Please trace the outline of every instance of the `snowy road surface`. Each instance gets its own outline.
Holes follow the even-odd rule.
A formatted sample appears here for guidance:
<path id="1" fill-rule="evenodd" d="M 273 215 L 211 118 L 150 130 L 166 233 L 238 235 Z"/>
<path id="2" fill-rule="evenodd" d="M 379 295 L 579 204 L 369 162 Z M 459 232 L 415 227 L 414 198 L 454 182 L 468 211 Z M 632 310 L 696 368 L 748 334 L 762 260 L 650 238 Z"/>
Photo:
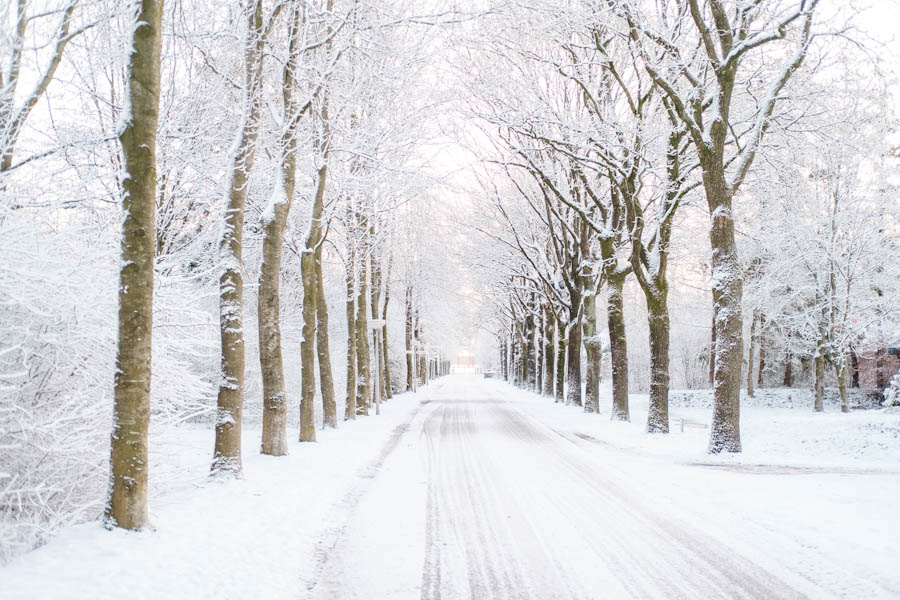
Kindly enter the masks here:
<path id="1" fill-rule="evenodd" d="M 516 402 L 507 400 L 513 390 L 503 384 L 458 376 L 430 395 L 431 401 L 423 404 L 351 513 L 347 525 L 320 549 L 321 571 L 307 589 L 310 598 L 536 599 L 567 598 L 827 598 L 833 595 L 783 563 L 790 549 L 781 538 L 761 532 L 735 532 L 753 525 L 732 520 L 705 501 L 693 502 L 689 495 L 676 504 L 664 490 L 671 465 L 636 458 L 550 429 L 527 415 Z M 867 597 L 891 594 L 885 589 L 875 587 L 860 591 Z"/>

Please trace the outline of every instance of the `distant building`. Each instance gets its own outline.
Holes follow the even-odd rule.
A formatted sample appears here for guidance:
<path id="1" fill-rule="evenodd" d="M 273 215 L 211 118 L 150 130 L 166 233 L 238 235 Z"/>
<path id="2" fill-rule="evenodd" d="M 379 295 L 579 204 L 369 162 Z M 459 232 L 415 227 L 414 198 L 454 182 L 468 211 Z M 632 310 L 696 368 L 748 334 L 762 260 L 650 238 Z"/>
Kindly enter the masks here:
<path id="1" fill-rule="evenodd" d="M 852 356 L 851 365 L 852 386 L 867 389 L 883 390 L 891 379 L 900 369 L 900 344 L 893 346 L 881 347 L 865 351 L 860 351 Z"/>

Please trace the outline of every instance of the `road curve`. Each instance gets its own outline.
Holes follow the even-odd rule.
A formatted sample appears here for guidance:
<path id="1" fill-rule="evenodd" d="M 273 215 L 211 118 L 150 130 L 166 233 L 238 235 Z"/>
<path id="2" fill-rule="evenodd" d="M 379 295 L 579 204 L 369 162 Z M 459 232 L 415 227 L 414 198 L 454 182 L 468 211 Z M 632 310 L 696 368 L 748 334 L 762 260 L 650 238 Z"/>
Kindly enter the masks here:
<path id="1" fill-rule="evenodd" d="M 397 448 L 349 518 L 310 593 L 310 598 L 427 599 L 499 599 L 705 598 L 801 598 L 813 595 L 809 583 L 767 563 L 763 555 L 737 551 L 727 543 L 728 534 L 698 527 L 704 516 L 690 513 L 690 507 L 674 507 L 657 500 L 652 477 L 631 478 L 613 465 L 617 453 L 562 436 L 530 418 L 504 399 L 504 385 L 458 376 L 432 394 L 431 402 L 422 406 Z"/>

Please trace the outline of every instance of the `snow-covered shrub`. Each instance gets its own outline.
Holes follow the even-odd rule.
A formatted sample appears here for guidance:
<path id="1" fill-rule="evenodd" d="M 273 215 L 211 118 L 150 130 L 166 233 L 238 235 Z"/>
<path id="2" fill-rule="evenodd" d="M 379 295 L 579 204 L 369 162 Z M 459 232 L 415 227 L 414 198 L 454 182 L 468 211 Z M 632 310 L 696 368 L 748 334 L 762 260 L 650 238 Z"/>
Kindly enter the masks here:
<path id="1" fill-rule="evenodd" d="M 888 385 L 884 390 L 883 394 L 884 398 L 883 407 L 900 406 L 900 372 L 897 372 L 891 380 Z"/>
<path id="2" fill-rule="evenodd" d="M 103 507 L 107 481 L 117 323 L 117 283 L 118 227 L 80 221 L 71 214 L 67 223 L 54 223 L 38 212 L 20 215 L 7 213 L 0 223 L 0 367 L 0 562 L 44 542 L 63 526 L 98 517 Z M 151 428 L 156 430 L 211 413 L 214 409 L 218 352 L 218 325 L 215 319 L 215 285 L 174 268 L 157 274 L 154 311 Z"/>
<path id="3" fill-rule="evenodd" d="M 115 307 L 115 265 L 110 252 L 110 237 L 86 234 L 78 225 L 45 223 L 38 214 L 7 214 L 0 227 L 0 354 L 0 560 L 45 541 L 60 526 L 99 514 L 106 479 L 116 318 Z"/>

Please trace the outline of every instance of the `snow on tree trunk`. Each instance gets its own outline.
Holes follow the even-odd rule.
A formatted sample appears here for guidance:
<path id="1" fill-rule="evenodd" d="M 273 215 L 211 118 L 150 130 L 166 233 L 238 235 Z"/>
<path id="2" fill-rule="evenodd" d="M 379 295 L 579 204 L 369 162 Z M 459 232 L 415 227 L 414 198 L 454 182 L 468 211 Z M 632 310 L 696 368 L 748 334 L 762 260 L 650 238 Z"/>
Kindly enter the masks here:
<path id="1" fill-rule="evenodd" d="M 244 218 L 244 209 L 258 138 L 263 70 L 263 24 L 261 0 L 257 0 L 246 7 L 247 30 L 244 54 L 244 103 L 239 133 L 230 170 L 227 200 L 222 233 L 219 245 L 219 257 L 222 269 L 219 281 L 221 357 L 221 371 L 217 402 L 214 455 L 211 470 L 213 474 L 227 474 L 238 476 L 241 472 L 241 427 L 245 363 L 243 329 L 242 237 Z"/>
<path id="2" fill-rule="evenodd" d="M 567 369 L 566 363 L 567 349 L 566 323 L 562 319 L 556 318 L 556 351 L 555 374 L 555 392 L 554 396 L 555 402 L 564 403 L 565 380 Z"/>
<path id="3" fill-rule="evenodd" d="M 361 214 L 357 214 L 357 225 L 362 237 L 358 256 L 359 262 L 359 280 L 358 293 L 356 301 L 356 320 L 355 324 L 357 351 L 357 372 L 356 407 L 358 415 L 369 415 L 369 399 L 371 391 L 370 353 L 368 333 L 369 329 L 368 320 L 369 302 L 368 275 L 369 247 L 367 237 L 368 228 L 365 219 Z"/>
<path id="4" fill-rule="evenodd" d="M 589 413 L 599 413 L 599 385 L 602 351 L 600 339 L 597 334 L 596 321 L 596 294 L 590 289 L 584 298 L 584 312 L 582 324 L 583 341 L 586 353 L 585 385 L 584 412 Z"/>
<path id="5" fill-rule="evenodd" d="M 648 411 L 647 432 L 652 433 L 669 433 L 669 424 L 668 395 L 670 378 L 669 369 L 670 321 L 666 295 L 663 291 L 655 298 L 648 302 L 648 315 L 650 342 L 650 393 Z"/>
<path id="6" fill-rule="evenodd" d="M 258 304 L 257 309 L 259 348 L 263 393 L 263 413 L 261 453 L 276 456 L 286 455 L 288 451 L 287 436 L 287 406 L 284 377 L 280 322 L 280 289 L 283 237 L 296 185 L 297 128 L 294 118 L 298 108 L 294 99 L 295 73 L 299 56 L 297 50 L 301 11 L 295 10 L 292 15 L 289 34 L 289 58 L 282 75 L 283 113 L 285 125 L 280 138 L 281 161 L 279 173 L 270 203 L 261 217 L 263 234 L 262 259 L 258 281 Z"/>
<path id="7" fill-rule="evenodd" d="M 405 340 L 406 374 L 406 391 L 414 391 L 414 379 L 415 375 L 414 370 L 413 333 L 413 322 L 412 287 L 407 285 L 405 296 Z"/>
<path id="8" fill-rule="evenodd" d="M 543 359 L 544 359 L 543 376 L 543 395 L 549 397 L 553 396 L 555 374 L 554 371 L 554 338 L 553 340 L 555 318 L 549 306 L 545 306 L 543 322 L 544 328 L 543 340 L 544 344 Z"/>
<path id="9" fill-rule="evenodd" d="M 119 282 L 118 342 L 114 386 L 114 407 L 111 440 L 109 485 L 105 515 L 106 526 L 140 530 L 146 523 L 148 516 L 148 433 L 150 410 L 152 308 L 155 253 L 156 181 L 156 133 L 159 110 L 162 1 L 142 0 L 137 15 L 127 73 L 127 110 L 119 137 L 123 160 L 123 212 Z"/>
<path id="10" fill-rule="evenodd" d="M 610 342 L 611 365 L 613 396 L 610 420 L 629 421 L 630 417 L 628 391 L 628 373 L 627 340 L 625 328 L 623 298 L 624 277 L 607 277 L 607 324 Z"/>
<path id="11" fill-rule="evenodd" d="M 336 428 L 338 421 L 330 354 L 329 335 L 329 323 L 328 310 L 324 287 L 324 280 L 322 266 L 322 244 L 317 247 L 315 254 L 316 296 L 316 343 L 320 382 L 320 389 L 323 405 L 323 422 L 326 427 Z"/>
<path id="12" fill-rule="evenodd" d="M 824 412 L 824 394 L 825 360 L 824 351 L 820 349 L 814 359 L 814 412 Z"/>
<path id="13" fill-rule="evenodd" d="M 747 369 L 746 386 L 747 396 L 752 398 L 755 394 L 755 390 L 754 385 L 755 381 L 754 376 L 755 356 L 755 352 L 758 340 L 757 337 L 757 323 L 758 319 L 755 313 L 751 319 L 750 338 L 748 348 Z"/>
<path id="14" fill-rule="evenodd" d="M 582 343 L 581 324 L 582 314 L 579 300 L 576 314 L 570 313 L 570 320 L 568 324 L 567 339 L 566 403 L 578 406 L 582 406 L 582 393 L 581 384 L 582 380 L 581 367 L 581 349 Z"/>
<path id="15" fill-rule="evenodd" d="M 741 305 L 742 301 L 742 279 L 735 241 L 731 194 L 725 180 L 724 169 L 720 161 L 713 160 L 704 166 L 704 181 L 710 212 L 710 240 L 712 251 L 712 292 L 716 318 L 715 322 L 716 338 L 714 357 L 714 406 L 709 447 L 711 453 L 741 451 L 740 427 L 740 394 L 743 354 Z"/>
<path id="16" fill-rule="evenodd" d="M 347 359 L 345 408 L 344 419 L 355 420 L 356 415 L 357 357 L 356 324 L 355 314 L 356 310 L 356 279 L 355 275 L 356 265 L 356 254 L 351 240 L 346 267 L 346 297 L 345 302 L 347 326 Z"/>

